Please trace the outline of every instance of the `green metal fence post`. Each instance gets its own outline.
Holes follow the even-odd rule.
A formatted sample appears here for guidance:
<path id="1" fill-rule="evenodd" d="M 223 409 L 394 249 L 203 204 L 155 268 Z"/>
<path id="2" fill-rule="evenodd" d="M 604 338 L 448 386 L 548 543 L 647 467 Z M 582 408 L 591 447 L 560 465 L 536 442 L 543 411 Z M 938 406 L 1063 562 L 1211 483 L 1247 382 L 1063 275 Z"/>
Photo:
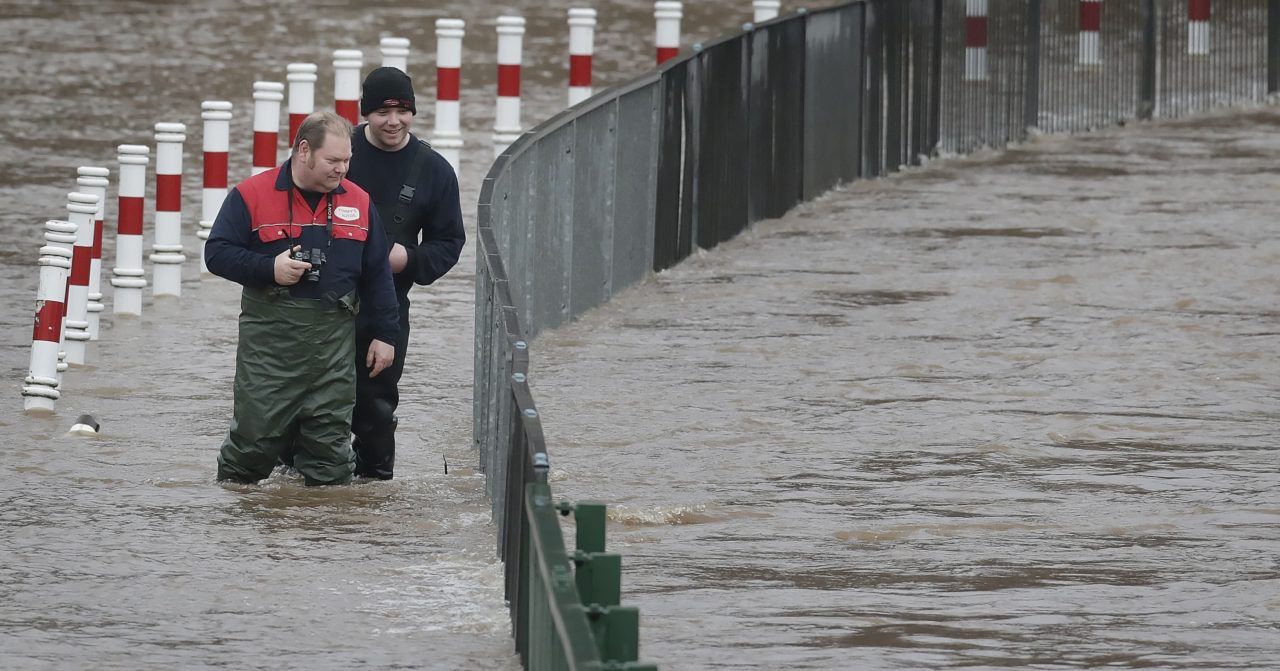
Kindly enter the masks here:
<path id="1" fill-rule="evenodd" d="M 605 642 L 602 651 L 602 659 L 607 662 L 630 662 L 639 661 L 639 609 L 635 607 L 615 606 L 607 609 L 603 618 L 606 622 Z"/>
<path id="2" fill-rule="evenodd" d="M 577 552 L 574 557 L 576 568 L 575 575 L 576 585 L 584 606 L 598 605 L 603 606 L 612 606 L 620 604 L 621 586 L 621 555 L 614 553 L 589 553 Z"/>
<path id="3" fill-rule="evenodd" d="M 574 514 L 576 526 L 576 549 L 581 552 L 590 553 L 604 552 L 606 545 L 606 506 L 598 503 L 577 503 L 574 507 Z"/>

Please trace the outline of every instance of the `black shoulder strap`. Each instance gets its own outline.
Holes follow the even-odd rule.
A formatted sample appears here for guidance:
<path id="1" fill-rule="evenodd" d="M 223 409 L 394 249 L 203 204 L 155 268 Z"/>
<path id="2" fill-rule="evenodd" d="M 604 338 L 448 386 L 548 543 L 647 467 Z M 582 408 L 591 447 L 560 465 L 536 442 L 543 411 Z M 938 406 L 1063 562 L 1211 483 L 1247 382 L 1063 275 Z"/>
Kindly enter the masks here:
<path id="1" fill-rule="evenodd" d="M 409 206 L 414 196 L 421 172 L 428 158 L 427 152 L 430 147 L 426 142 L 419 140 L 419 146 L 415 147 L 411 166 L 405 182 L 402 186 L 398 195 L 396 204 L 393 210 L 393 220 L 397 228 L 409 220 Z"/>

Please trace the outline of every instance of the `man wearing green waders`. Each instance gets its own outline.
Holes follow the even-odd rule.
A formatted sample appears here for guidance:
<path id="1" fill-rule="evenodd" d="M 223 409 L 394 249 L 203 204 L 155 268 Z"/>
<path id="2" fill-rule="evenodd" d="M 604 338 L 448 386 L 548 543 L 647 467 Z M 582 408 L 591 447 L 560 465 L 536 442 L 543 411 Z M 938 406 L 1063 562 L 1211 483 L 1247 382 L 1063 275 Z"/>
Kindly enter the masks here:
<path id="1" fill-rule="evenodd" d="M 217 480 L 249 484 L 268 477 L 285 447 L 296 448 L 294 464 L 309 486 L 349 482 L 355 465 L 349 436 L 355 395 L 355 315 L 362 310 L 373 316 L 373 338 L 364 357 L 372 378 L 393 362 L 399 312 L 388 260 L 387 238 L 367 193 L 345 178 L 351 155 L 351 125 L 332 112 L 316 112 L 299 125 L 291 158 L 279 167 L 244 180 L 229 193 L 215 221 L 204 251 L 209 271 L 243 285 L 234 391 L 233 418 L 218 459 Z"/>

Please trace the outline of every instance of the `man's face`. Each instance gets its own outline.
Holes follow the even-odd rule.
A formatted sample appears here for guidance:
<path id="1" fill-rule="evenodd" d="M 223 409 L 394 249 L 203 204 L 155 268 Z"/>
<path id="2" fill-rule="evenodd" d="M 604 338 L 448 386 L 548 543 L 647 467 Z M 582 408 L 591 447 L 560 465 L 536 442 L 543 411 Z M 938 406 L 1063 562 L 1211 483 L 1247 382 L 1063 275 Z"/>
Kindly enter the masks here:
<path id="1" fill-rule="evenodd" d="M 400 107 L 387 107 L 375 110 L 366 116 L 369 132 L 367 136 L 371 143 L 382 150 L 396 150 L 404 146 L 409 138 L 409 128 L 414 115 L 408 109 Z"/>
<path id="2" fill-rule="evenodd" d="M 335 190 L 348 171 L 352 150 L 349 136 L 327 133 L 322 145 L 315 150 L 304 144 L 300 149 L 300 174 L 297 181 L 300 188 L 311 191 L 326 192 Z"/>

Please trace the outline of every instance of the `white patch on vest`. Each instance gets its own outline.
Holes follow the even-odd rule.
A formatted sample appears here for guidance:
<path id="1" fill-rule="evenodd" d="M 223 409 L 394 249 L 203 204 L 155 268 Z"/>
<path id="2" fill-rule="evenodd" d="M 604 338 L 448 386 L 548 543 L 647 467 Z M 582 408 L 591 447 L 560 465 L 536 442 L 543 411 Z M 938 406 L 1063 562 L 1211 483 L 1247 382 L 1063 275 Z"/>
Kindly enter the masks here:
<path id="1" fill-rule="evenodd" d="M 354 221 L 360 218 L 360 213 L 357 208 L 349 206 L 342 206 L 335 208 L 334 215 L 338 218 L 347 221 Z"/>

